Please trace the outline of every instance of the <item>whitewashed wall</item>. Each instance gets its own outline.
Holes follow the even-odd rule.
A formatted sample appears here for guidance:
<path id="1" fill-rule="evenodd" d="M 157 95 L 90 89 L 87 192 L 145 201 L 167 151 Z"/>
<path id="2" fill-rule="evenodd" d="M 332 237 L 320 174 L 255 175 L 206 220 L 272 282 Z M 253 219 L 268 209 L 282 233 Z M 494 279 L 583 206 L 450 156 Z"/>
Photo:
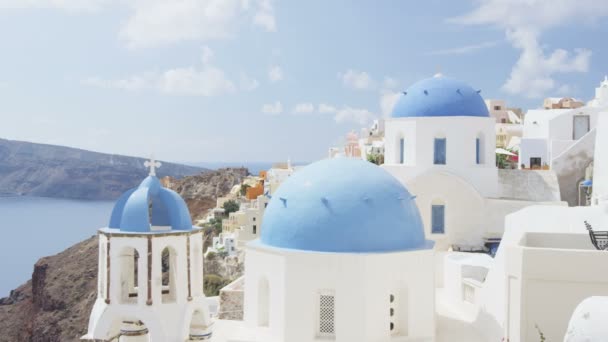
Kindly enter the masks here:
<path id="1" fill-rule="evenodd" d="M 257 321 L 257 287 L 259 277 L 266 276 L 270 283 L 271 299 L 269 328 L 276 340 L 293 342 L 323 340 L 317 336 L 318 291 L 331 289 L 335 294 L 336 305 L 335 310 L 336 342 L 364 341 L 377 342 L 389 340 L 391 333 L 389 327 L 390 294 L 394 293 L 401 302 L 397 308 L 397 327 L 401 333 L 391 339 L 395 341 L 406 341 L 417 338 L 433 338 L 435 329 L 434 288 L 434 262 L 432 250 L 391 253 L 365 254 L 325 253 L 285 250 L 250 245 L 247 253 L 245 304 L 245 319 L 250 326 L 255 326 Z"/>

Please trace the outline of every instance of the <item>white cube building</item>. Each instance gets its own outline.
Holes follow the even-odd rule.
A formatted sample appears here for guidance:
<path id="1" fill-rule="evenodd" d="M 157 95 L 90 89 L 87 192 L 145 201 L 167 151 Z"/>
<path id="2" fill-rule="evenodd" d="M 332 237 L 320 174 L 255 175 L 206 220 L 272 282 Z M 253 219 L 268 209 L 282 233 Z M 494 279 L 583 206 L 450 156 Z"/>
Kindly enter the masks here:
<path id="1" fill-rule="evenodd" d="M 313 163 L 290 177 L 272 197 L 265 214 L 261 238 L 248 245 L 245 272 L 245 324 L 263 338 L 250 340 L 269 342 L 273 341 L 306 342 L 320 340 L 343 341 L 404 341 L 433 340 L 435 331 L 433 243 L 425 239 L 420 217 L 412 195 L 391 175 L 373 164 L 358 159 L 338 158 Z"/>

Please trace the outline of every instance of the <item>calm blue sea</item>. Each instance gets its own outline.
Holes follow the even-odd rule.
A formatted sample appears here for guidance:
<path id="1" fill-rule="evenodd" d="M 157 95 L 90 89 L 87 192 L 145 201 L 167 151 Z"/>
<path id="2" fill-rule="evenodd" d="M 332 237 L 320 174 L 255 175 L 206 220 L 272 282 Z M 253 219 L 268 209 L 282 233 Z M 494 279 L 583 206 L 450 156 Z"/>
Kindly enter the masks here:
<path id="1" fill-rule="evenodd" d="M 97 229 L 107 225 L 114 202 L 102 201 L 79 201 L 32 197 L 0 197 L 0 271 L 2 275 L 0 279 L 0 298 L 8 295 L 10 291 L 28 280 L 31 276 L 35 262 L 41 257 L 55 254 L 78 242 L 96 234 Z"/>

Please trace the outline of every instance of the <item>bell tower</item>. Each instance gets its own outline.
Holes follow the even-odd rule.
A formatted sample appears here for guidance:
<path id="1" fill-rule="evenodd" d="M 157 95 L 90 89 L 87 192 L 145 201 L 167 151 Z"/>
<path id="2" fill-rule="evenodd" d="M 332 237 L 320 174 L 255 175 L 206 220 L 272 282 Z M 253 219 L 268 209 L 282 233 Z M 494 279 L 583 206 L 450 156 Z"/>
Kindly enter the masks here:
<path id="1" fill-rule="evenodd" d="M 108 227 L 99 229 L 99 262 L 97 299 L 90 316 L 88 332 L 82 339 L 127 342 L 174 342 L 207 340 L 211 338 L 211 320 L 203 291 L 203 232 L 192 224 L 186 204 L 178 194 L 161 186 L 154 170 L 161 165 L 152 159 L 145 164 L 150 168 L 150 175 L 137 187 L 127 191 L 116 202 Z"/>

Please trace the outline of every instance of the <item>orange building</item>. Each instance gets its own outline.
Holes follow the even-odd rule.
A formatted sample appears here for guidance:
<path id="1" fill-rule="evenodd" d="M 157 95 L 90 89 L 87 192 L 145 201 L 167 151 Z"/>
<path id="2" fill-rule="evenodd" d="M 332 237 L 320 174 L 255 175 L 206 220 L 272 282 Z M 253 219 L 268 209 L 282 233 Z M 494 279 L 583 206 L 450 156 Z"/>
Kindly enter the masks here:
<path id="1" fill-rule="evenodd" d="M 246 191 L 246 198 L 250 200 L 253 200 L 264 193 L 264 184 L 263 180 L 260 180 L 255 186 L 247 188 Z"/>

